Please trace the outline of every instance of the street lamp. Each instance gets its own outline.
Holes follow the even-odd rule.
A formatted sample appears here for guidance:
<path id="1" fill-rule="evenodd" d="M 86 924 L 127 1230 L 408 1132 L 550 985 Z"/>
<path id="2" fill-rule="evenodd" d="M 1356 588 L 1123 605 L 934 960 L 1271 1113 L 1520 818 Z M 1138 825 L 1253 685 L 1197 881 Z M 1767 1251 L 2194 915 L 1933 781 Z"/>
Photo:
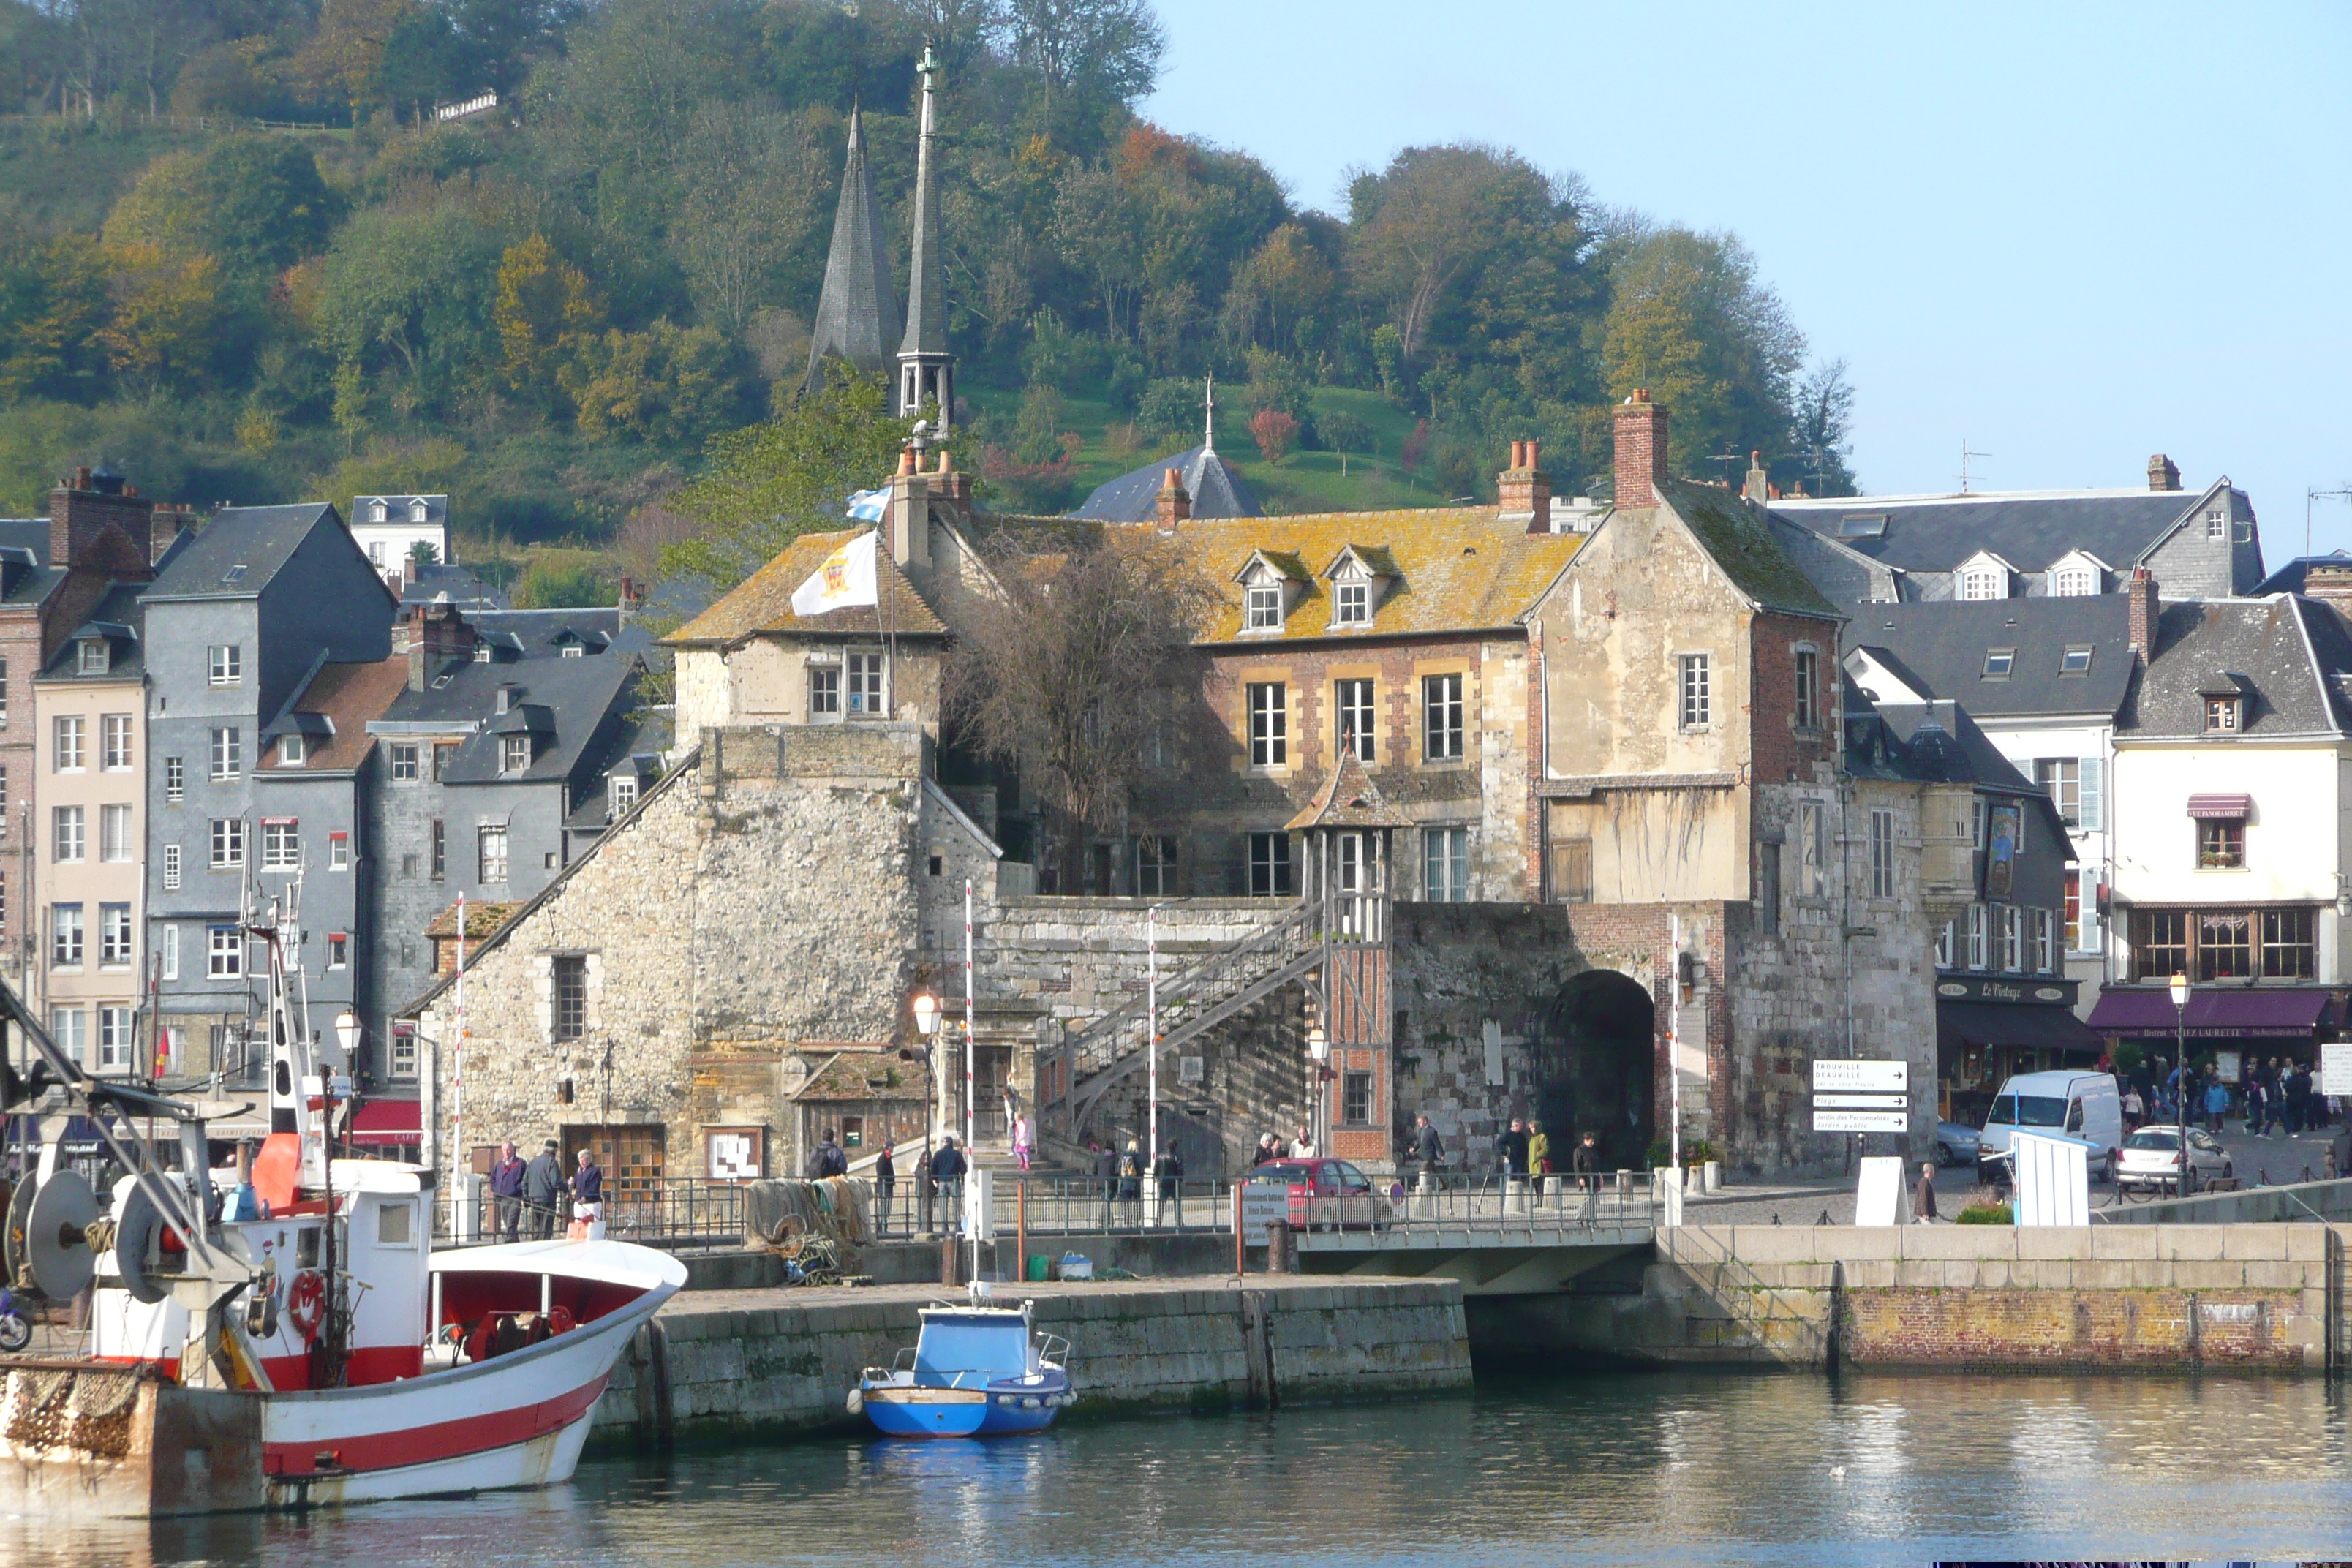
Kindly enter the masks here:
<path id="1" fill-rule="evenodd" d="M 940 1005 L 938 999 L 926 992 L 917 994 L 912 1000 L 912 1009 L 919 1034 L 925 1038 L 934 1036 L 938 1030 L 940 1016 Z"/>
<path id="2" fill-rule="evenodd" d="M 1317 1149 L 1318 1155 L 1328 1156 L 1328 1093 L 1329 1043 L 1325 1030 L 1319 1021 L 1310 1026 L 1307 1036 L 1307 1043 L 1309 1055 L 1316 1067 L 1316 1125 Z"/>
<path id="3" fill-rule="evenodd" d="M 361 1022 L 353 1009 L 346 1006 L 336 1018 L 335 1028 L 344 1057 L 347 1072 L 355 1057 L 362 1031 Z"/>
<path id="4" fill-rule="evenodd" d="M 2185 1071 L 2185 1006 L 2190 994 L 2190 984 L 2184 973 L 2176 973 L 2169 981 L 2169 994 L 2176 1010 L 2176 1065 L 2175 1086 L 2177 1149 L 2177 1195 L 2186 1198 L 2189 1190 L 2189 1168 L 2188 1152 L 2189 1123 L 2187 1104 L 2188 1086 Z"/>

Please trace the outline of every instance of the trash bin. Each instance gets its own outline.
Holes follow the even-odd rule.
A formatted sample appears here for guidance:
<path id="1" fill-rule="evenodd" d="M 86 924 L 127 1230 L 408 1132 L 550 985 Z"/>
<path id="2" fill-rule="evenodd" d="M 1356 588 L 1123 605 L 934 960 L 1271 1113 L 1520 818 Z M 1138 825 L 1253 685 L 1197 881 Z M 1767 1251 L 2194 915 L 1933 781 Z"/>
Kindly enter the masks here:
<path id="1" fill-rule="evenodd" d="M 1050 1279 L 1049 1259 L 1045 1255 L 1034 1255 L 1027 1258 L 1025 1267 L 1025 1279 L 1033 1282 L 1045 1282 Z"/>

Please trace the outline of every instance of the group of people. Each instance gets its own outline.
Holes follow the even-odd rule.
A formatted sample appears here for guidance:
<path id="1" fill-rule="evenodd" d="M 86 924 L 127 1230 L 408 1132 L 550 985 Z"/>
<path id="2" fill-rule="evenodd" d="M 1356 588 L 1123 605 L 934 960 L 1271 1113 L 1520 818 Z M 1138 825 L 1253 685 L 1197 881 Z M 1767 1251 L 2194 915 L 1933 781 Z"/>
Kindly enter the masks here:
<path id="1" fill-rule="evenodd" d="M 591 1237 L 601 1236 L 604 1217 L 604 1174 L 588 1146 L 578 1149 L 575 1169 L 567 1176 L 560 1160 L 556 1140 L 549 1139 L 536 1156 L 525 1163 L 512 1140 L 503 1142 L 488 1175 L 494 1209 L 494 1229 L 500 1241 L 520 1241 L 526 1222 L 532 1239 L 552 1239 L 569 1203 L 571 1221 L 588 1226 Z"/>
<path id="2" fill-rule="evenodd" d="M 2257 1058 L 2245 1064 L 2234 1089 L 2212 1065 L 2189 1067 L 2185 1087 L 2177 1069 L 2152 1080 L 2126 1080 L 2120 1108 L 2126 1132 L 2146 1123 L 2172 1124 L 2180 1119 L 2219 1135 L 2229 1117 L 2242 1117 L 2247 1134 L 2255 1138 L 2296 1137 L 2328 1127 L 2336 1117 L 2331 1099 L 2316 1092 L 2310 1065 L 2274 1056 L 2266 1062 Z M 2176 1112 L 2185 1105 L 2185 1119 Z"/>
<path id="3" fill-rule="evenodd" d="M 1317 1158 L 1318 1153 L 1308 1128 L 1299 1127 L 1295 1136 L 1287 1139 L 1277 1133 L 1269 1131 L 1261 1135 L 1251 1160 L 1252 1168 L 1277 1160 L 1306 1160 Z"/>
<path id="4" fill-rule="evenodd" d="M 1164 1210 L 1172 1210 L 1169 1222 L 1181 1226 L 1183 1160 L 1172 1142 L 1163 1146 L 1155 1158 L 1148 1160 L 1137 1139 L 1128 1139 L 1123 1151 L 1091 1136 L 1087 1141 L 1089 1172 L 1104 1200 L 1104 1222 L 1107 1227 L 1113 1224 L 1115 1212 L 1123 1213 L 1126 1225 L 1139 1224 L 1143 1186 L 1147 1177 L 1156 1183 L 1159 1200 Z"/>

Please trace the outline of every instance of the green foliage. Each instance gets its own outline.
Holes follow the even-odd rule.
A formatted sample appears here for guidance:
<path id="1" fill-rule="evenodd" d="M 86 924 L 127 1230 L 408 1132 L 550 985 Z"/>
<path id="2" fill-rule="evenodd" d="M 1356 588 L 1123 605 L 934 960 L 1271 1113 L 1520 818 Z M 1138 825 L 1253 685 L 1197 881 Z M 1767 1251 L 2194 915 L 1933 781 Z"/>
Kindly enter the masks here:
<path id="1" fill-rule="evenodd" d="M 1370 426 L 1362 416 L 1344 409 L 1336 409 L 1329 413 L 1319 415 L 1315 422 L 1318 436 L 1325 446 L 1342 456 L 1342 473 L 1346 471 L 1345 459 L 1348 455 L 1367 452 L 1371 437 Z"/>
<path id="2" fill-rule="evenodd" d="M 198 151 L 169 154 L 153 163 L 109 216 L 104 235 L 110 245 L 149 244 L 170 253 L 198 251 L 216 258 L 226 275 L 242 283 L 266 282 L 277 272 L 324 249 L 341 206 L 320 175 L 316 159 L 303 142 L 289 137 L 250 133 L 228 135 Z"/>
<path id="3" fill-rule="evenodd" d="M 1187 445 L 1202 428 L 1204 389 L 1201 383 L 1190 377 L 1159 379 L 1149 384 L 1137 404 L 1135 423 L 1139 432 L 1151 441 L 1163 446 L 1175 441 Z"/>
<path id="4" fill-rule="evenodd" d="M 2013 1205 L 2007 1203 L 1992 1204 L 1971 1204 L 1963 1207 L 1956 1216 L 1955 1223 L 1960 1225 L 1996 1226 L 2008 1226 L 2015 1224 Z"/>
<path id="5" fill-rule="evenodd" d="M 579 342 L 558 376 L 562 386 L 576 405 L 579 431 L 592 440 L 631 439 L 665 444 L 694 442 L 742 415 L 744 401 L 739 351 L 714 328 L 681 328 L 661 320 L 646 331 L 625 333 L 615 330 Z"/>
<path id="6" fill-rule="evenodd" d="M 2127 1076 L 2137 1071 L 2146 1060 L 2146 1051 L 2137 1042 L 2123 1041 L 2116 1045 L 2112 1054 L 2113 1066 L 2117 1076 Z"/>
<path id="7" fill-rule="evenodd" d="M 520 575 L 513 589 L 513 601 L 518 608 L 541 608 L 605 606 L 617 603 L 617 584 L 609 574 L 593 563 L 561 564 L 541 559 L 530 563 Z"/>

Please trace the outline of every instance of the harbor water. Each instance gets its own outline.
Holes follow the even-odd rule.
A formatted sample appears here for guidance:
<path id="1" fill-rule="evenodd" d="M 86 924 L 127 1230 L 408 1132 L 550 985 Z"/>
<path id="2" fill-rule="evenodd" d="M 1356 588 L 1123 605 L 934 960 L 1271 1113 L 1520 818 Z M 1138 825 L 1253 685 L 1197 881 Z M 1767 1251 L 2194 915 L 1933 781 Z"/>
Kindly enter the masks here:
<path id="1" fill-rule="evenodd" d="M 1620 1373 L 1551 1381 L 1483 1376 L 1474 1394 L 1417 1402 L 1064 1424 L 1044 1436 L 982 1442 L 891 1443 L 859 1436 L 585 1461 L 572 1483 L 551 1491 L 410 1502 L 319 1514 L 62 1529 L 0 1521 L 0 1562 L 88 1568 L 140 1563 L 618 1568 L 794 1563 L 1866 1563 L 2081 1556 L 2290 1559 L 2345 1555 L 2352 1544 L 2352 1457 L 2341 1401 L 2317 1378 L 2230 1378 L 1738 1374 Z"/>

